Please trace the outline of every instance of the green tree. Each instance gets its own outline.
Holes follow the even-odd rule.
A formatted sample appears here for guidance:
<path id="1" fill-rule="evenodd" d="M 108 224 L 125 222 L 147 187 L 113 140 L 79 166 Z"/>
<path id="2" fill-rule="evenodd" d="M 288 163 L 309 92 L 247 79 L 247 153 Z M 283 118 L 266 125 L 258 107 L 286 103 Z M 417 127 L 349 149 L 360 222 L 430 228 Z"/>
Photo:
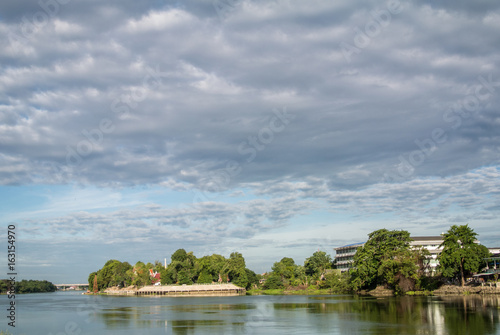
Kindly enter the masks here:
<path id="1" fill-rule="evenodd" d="M 129 263 L 125 262 L 121 262 L 117 260 L 108 260 L 105 264 L 101 269 L 96 272 L 91 273 L 88 278 L 89 284 L 89 288 L 93 288 L 94 278 L 97 274 L 98 289 L 100 290 L 105 289 L 112 286 L 116 286 L 123 287 L 129 285 L 132 281 L 132 272 L 130 271 L 132 267 Z"/>
<path id="2" fill-rule="evenodd" d="M 332 293 L 336 293 L 336 294 L 349 292 L 348 273 L 341 274 L 339 270 L 329 270 L 325 275 L 323 280 L 320 284 L 320 288 L 326 288 L 330 289 Z"/>
<path id="3" fill-rule="evenodd" d="M 211 275 L 207 270 L 203 270 L 198 277 L 197 283 L 204 283 L 208 284 L 213 282 L 212 276 Z"/>
<path id="4" fill-rule="evenodd" d="M 203 257 L 198 260 L 198 264 L 200 272 L 205 272 L 211 275 L 212 280 L 209 282 L 218 282 L 219 274 L 223 275 L 222 271 L 227 261 L 225 257 L 221 255 L 215 254 L 211 254 L 213 255 Z"/>
<path id="5" fill-rule="evenodd" d="M 134 266 L 132 270 L 133 274 L 132 280 L 132 284 L 137 286 L 141 286 L 150 285 L 151 281 L 150 280 L 150 275 L 149 270 L 144 262 L 138 261 Z M 99 275 L 98 278 L 99 280 Z"/>
<path id="6" fill-rule="evenodd" d="M 284 287 L 283 283 L 280 277 L 277 275 L 273 273 L 271 273 L 264 283 L 263 286 L 263 288 L 267 290 L 272 289 L 279 289 Z"/>
<path id="7" fill-rule="evenodd" d="M 409 232 L 402 230 L 393 230 L 381 229 L 370 233 L 368 241 L 361 247 L 357 251 L 354 257 L 354 269 L 350 272 L 351 277 L 350 281 L 352 289 L 356 291 L 362 289 L 369 288 L 373 288 L 378 285 L 384 285 L 405 291 L 414 287 L 415 283 L 418 278 L 418 267 L 416 261 L 418 251 L 411 250 L 410 245 L 411 238 Z"/>
<path id="8" fill-rule="evenodd" d="M 16 293 L 33 293 L 54 292 L 57 290 L 56 286 L 49 282 L 45 280 L 42 281 L 38 280 L 23 280 L 19 282 L 16 282 L 15 289 Z"/>
<path id="9" fill-rule="evenodd" d="M 97 274 L 97 272 L 94 272 L 90 273 L 88 277 L 89 289 L 90 290 L 92 291 L 93 287 L 94 279 Z"/>
<path id="10" fill-rule="evenodd" d="M 247 291 L 248 290 L 252 288 L 252 286 L 253 286 L 257 287 L 259 284 L 259 275 L 258 275 L 253 271 L 247 268 L 245 268 L 246 275 L 248 280 L 247 286 L 245 287 Z"/>
<path id="11" fill-rule="evenodd" d="M 441 245 L 443 249 L 438 256 L 439 265 L 439 269 L 444 277 L 453 278 L 459 277 L 461 281 L 461 286 L 465 286 L 465 280 L 466 276 L 474 272 L 478 272 L 484 263 L 484 258 L 489 256 L 489 252 L 487 248 L 475 242 L 477 234 L 467 225 L 460 226 L 454 225 L 443 235 L 443 241 Z"/>
<path id="12" fill-rule="evenodd" d="M 171 256 L 172 263 L 173 262 L 178 261 L 176 262 L 181 262 L 181 263 L 185 261 L 187 257 L 187 254 L 185 250 L 183 249 L 177 249 Z"/>
<path id="13" fill-rule="evenodd" d="M 284 257 L 279 262 L 275 262 L 272 267 L 272 272 L 280 277 L 282 282 L 284 286 L 290 285 L 294 285 L 295 279 L 295 275 L 297 266 L 292 258 Z"/>
<path id="14" fill-rule="evenodd" d="M 306 274 L 313 277 L 317 279 L 324 274 L 326 269 L 331 269 L 332 263 L 331 256 L 322 251 L 317 251 L 310 257 L 305 260 L 304 265 Z"/>
<path id="15" fill-rule="evenodd" d="M 291 282 L 290 284 L 293 286 L 303 285 L 307 285 L 307 277 L 305 267 L 300 265 L 297 265 L 294 270 L 294 278 Z"/>
<path id="16" fill-rule="evenodd" d="M 201 271 L 200 266 L 198 260 L 192 252 L 187 253 L 184 249 L 179 249 L 173 253 L 171 257 L 172 262 L 168 265 L 164 273 L 165 278 L 160 281 L 163 283 L 167 283 L 190 284 L 196 282 Z"/>
<path id="17" fill-rule="evenodd" d="M 238 252 L 233 252 L 227 260 L 225 265 L 223 269 L 223 273 L 227 273 L 230 282 L 234 283 L 236 285 L 244 288 L 247 287 L 248 281 L 247 275 L 245 271 L 246 267 L 244 258 L 242 254 Z"/>

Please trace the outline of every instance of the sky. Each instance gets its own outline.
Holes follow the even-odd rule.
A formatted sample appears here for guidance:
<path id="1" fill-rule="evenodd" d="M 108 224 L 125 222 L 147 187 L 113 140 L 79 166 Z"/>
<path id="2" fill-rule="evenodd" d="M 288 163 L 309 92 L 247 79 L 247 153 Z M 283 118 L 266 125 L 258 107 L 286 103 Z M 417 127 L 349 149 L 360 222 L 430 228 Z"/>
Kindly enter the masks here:
<path id="1" fill-rule="evenodd" d="M 469 224 L 487 247 L 499 247 L 500 165 L 500 2 L 493 0 L 374 1 L 282 0 L 152 0 L 138 1 L 21 0 L 0 2 L 0 199 L 1 245 L 6 248 L 8 225 L 15 225 L 17 278 L 50 280 L 55 283 L 85 283 L 90 273 L 102 267 L 107 260 L 161 262 L 180 247 L 200 257 L 215 253 L 228 257 L 232 251 L 242 252 L 248 267 L 259 273 L 269 270 L 274 262 L 290 256 L 299 264 L 319 249 L 334 256 L 334 247 L 366 240 L 369 233 L 380 228 L 408 230 L 414 236 L 440 235 L 452 225 Z M 7 257 L 0 262 L 7 274 Z"/>

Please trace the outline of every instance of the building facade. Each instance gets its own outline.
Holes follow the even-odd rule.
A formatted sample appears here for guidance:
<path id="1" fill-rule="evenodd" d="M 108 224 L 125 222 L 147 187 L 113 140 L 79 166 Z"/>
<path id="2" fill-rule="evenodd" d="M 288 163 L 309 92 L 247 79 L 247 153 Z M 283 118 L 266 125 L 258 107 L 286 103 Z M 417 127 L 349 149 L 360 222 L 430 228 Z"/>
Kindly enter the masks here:
<path id="1" fill-rule="evenodd" d="M 425 249 L 430 253 L 427 257 L 427 267 L 426 271 L 425 271 L 427 275 L 432 275 L 436 274 L 436 269 L 439 264 L 437 257 L 443 248 L 440 246 L 443 241 L 443 236 L 420 236 L 418 237 L 412 237 L 412 242 L 410 242 L 410 246 L 415 249 L 419 249 L 420 248 Z"/>
<path id="2" fill-rule="evenodd" d="M 363 243 L 356 243 L 334 248 L 336 252 L 335 259 L 336 266 L 341 272 L 345 272 L 352 268 L 354 260 L 354 256 L 358 248 L 363 246 L 366 243 L 362 242 Z"/>
<path id="3" fill-rule="evenodd" d="M 413 248 L 422 248 L 428 250 L 429 253 L 427 267 L 429 268 L 425 271 L 430 275 L 435 274 L 438 265 L 437 256 L 441 250 L 440 246 L 443 241 L 443 236 L 421 236 L 419 237 L 411 237 L 412 240 L 409 245 Z M 363 246 L 365 242 L 356 243 L 334 248 L 336 253 L 335 258 L 336 267 L 342 272 L 346 272 L 353 267 L 354 260 L 354 256 L 358 248 Z"/>

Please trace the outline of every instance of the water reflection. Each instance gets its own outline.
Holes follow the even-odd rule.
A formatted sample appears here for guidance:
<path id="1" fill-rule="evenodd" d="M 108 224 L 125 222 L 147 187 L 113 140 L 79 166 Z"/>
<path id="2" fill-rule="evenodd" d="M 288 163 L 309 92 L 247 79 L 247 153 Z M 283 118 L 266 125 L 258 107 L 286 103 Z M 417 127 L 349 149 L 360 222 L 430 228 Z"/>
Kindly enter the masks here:
<path id="1" fill-rule="evenodd" d="M 282 311 L 293 311 L 300 315 L 304 313 L 315 314 L 329 314 L 338 318 L 339 322 L 335 325 L 340 334 L 355 331 L 376 334 L 498 334 L 500 296 L 458 296 L 456 297 L 416 297 L 382 298 L 352 297 L 348 299 L 341 297 L 314 297 L 305 302 L 280 302 L 274 304 L 275 317 L 280 317 Z M 318 327 L 322 324 L 318 323 Z"/>
<path id="2" fill-rule="evenodd" d="M 444 297 L 440 299 L 446 304 L 446 311 L 444 315 L 444 323 L 449 334 L 495 334 L 498 328 L 500 309 L 499 311 L 500 301 L 500 297 L 496 296 L 474 296 L 454 297 Z"/>
<path id="3" fill-rule="evenodd" d="M 106 327 L 106 329 L 115 331 L 133 328 L 138 329 L 155 329 L 166 328 L 162 334 L 193 334 L 218 332 L 235 334 L 244 332 L 245 321 L 247 321 L 247 311 L 257 308 L 254 304 L 243 303 L 233 304 L 226 303 L 212 304 L 188 304 L 199 298 L 192 298 L 176 301 L 167 298 L 163 300 L 154 300 L 142 301 L 141 305 L 131 304 L 132 306 L 122 307 L 103 308 L 98 312 L 93 315 L 98 321 L 102 321 Z M 115 300 L 112 304 L 119 302 L 127 302 L 126 298 L 121 300 Z"/>
<path id="4" fill-rule="evenodd" d="M 500 296 L 473 296 L 451 297 L 400 297 L 380 298 L 349 296 L 273 296 L 226 298 L 214 298 L 207 302 L 200 298 L 185 298 L 181 300 L 164 299 L 134 300 L 121 299 L 105 306 L 96 313 L 97 320 L 101 320 L 107 330 L 149 329 L 148 333 L 167 334 L 311 334 L 336 334 L 357 333 L 390 335 L 391 334 L 499 334 Z"/>

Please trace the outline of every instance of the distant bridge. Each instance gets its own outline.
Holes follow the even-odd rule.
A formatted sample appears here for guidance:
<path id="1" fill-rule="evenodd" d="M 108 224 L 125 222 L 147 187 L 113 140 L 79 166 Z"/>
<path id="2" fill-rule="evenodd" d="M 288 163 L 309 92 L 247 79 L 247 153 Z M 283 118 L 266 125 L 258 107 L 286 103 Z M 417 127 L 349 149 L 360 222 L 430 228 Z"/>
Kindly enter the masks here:
<path id="1" fill-rule="evenodd" d="M 85 284 L 55 284 L 58 290 L 66 290 L 70 289 L 81 290 L 86 290 L 89 288 L 89 284 L 87 283 Z"/>

